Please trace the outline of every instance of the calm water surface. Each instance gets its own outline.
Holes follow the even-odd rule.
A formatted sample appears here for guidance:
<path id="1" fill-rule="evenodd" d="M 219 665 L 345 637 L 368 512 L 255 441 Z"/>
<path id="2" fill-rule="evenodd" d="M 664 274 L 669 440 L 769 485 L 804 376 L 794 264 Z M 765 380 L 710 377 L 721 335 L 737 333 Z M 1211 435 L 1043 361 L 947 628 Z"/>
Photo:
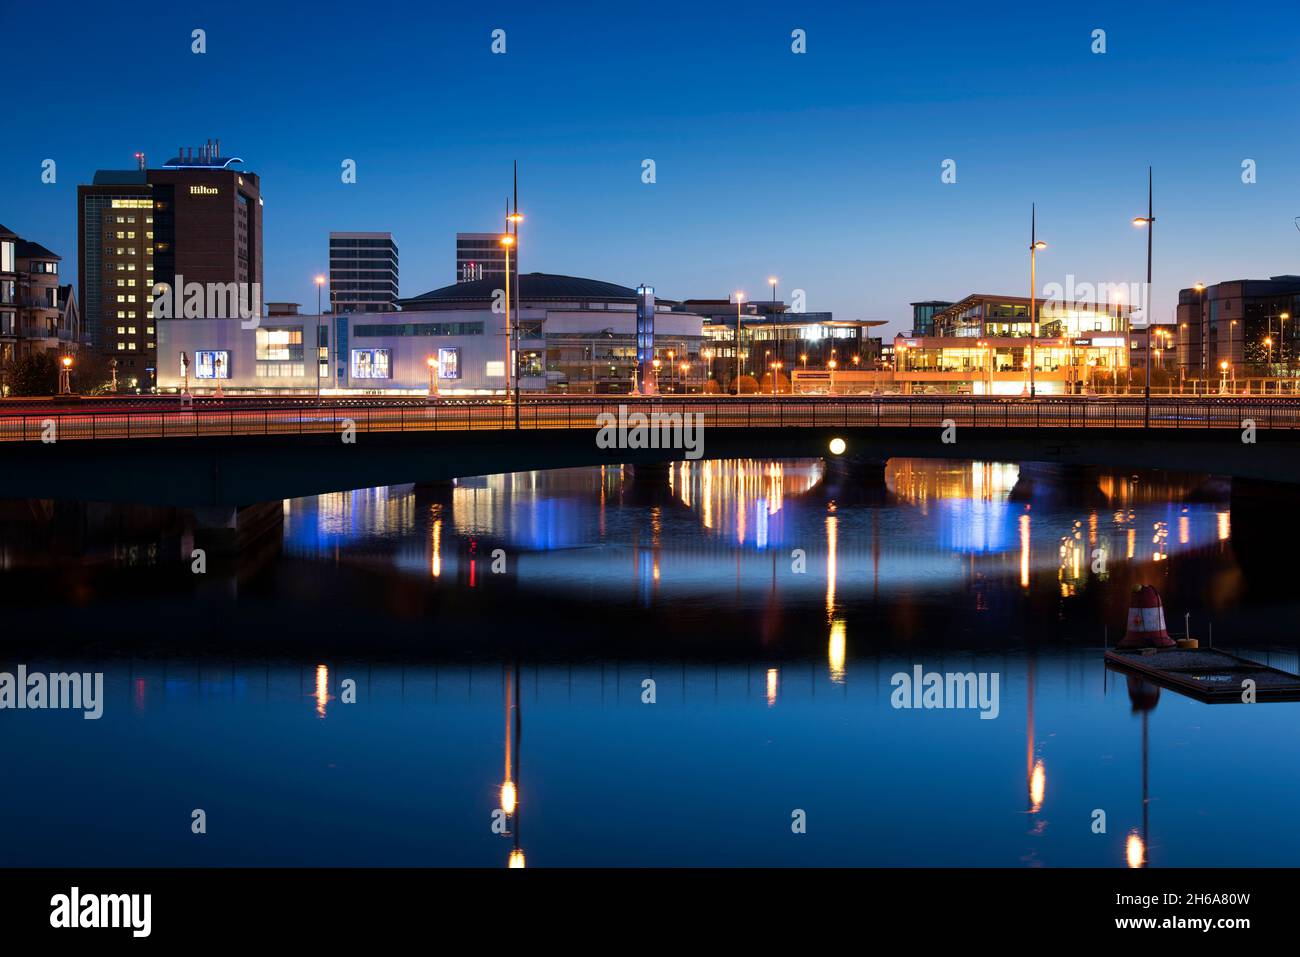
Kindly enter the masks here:
<path id="1" fill-rule="evenodd" d="M 700 462 L 659 473 L 607 468 L 492 476 L 441 487 L 381 488 L 284 502 L 283 529 L 233 563 L 213 560 L 206 575 L 191 574 L 188 519 L 172 512 L 7 502 L 0 525 L 0 594 L 7 608 L 0 671 L 103 671 L 105 715 L 87 722 L 76 712 L 0 710 L 0 759 L 11 774 L 0 796 L 0 865 L 264 864 L 553 865 L 927 865 L 1060 866 L 1294 865 L 1300 854 L 1293 804 L 1300 793 L 1300 704 L 1208 705 L 1107 672 L 1101 651 L 1120 636 L 1133 583 L 1153 583 L 1164 596 L 1172 630 L 1191 634 L 1297 671 L 1295 586 L 1268 556 L 1288 538 L 1265 519 L 1236 515 L 1222 486 L 1201 478 L 1103 473 L 1064 491 L 1034 494 L 1016 464 L 893 461 L 879 489 L 830 479 L 818 462 Z M 909 710 L 891 706 L 891 675 L 923 670 L 998 675 L 997 717 L 982 720 L 977 709 Z M 190 833 L 192 809 L 207 811 L 208 834 Z M 806 834 L 791 833 L 794 811 L 806 813 Z"/>

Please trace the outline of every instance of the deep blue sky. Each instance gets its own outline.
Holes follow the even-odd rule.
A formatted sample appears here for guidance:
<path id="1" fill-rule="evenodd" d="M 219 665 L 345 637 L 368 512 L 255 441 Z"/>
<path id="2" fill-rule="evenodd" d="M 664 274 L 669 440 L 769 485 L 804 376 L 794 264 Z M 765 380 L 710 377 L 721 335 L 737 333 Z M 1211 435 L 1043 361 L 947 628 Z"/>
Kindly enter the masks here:
<path id="1" fill-rule="evenodd" d="M 265 203 L 265 297 L 314 303 L 313 274 L 326 268 L 326 236 L 330 229 L 392 230 L 400 246 L 403 296 L 452 282 L 455 231 L 497 228 L 515 157 L 520 161 L 523 268 L 655 285 L 664 297 L 766 295 L 768 274 L 807 292 L 807 308 L 908 326 L 908 301 L 983 292 L 1026 293 L 1029 202 L 1038 202 L 1040 234 L 1051 246 L 1040 258 L 1039 282 L 1137 281 L 1145 269 L 1145 238 L 1128 220 L 1145 211 L 1146 165 L 1156 171 L 1156 316 L 1169 320 L 1176 290 L 1193 282 L 1300 272 L 1300 128 L 1300 4 L 1043 3 L 1002 13 L 989 4 L 922 3 L 548 4 L 202 4 L 58 5 L 56 33 L 12 48 L 34 14 L 12 3 L 0 12 L 13 119 L 0 160 L 0 222 L 64 255 L 69 278 L 76 267 L 76 186 L 99 168 L 128 168 L 139 149 L 155 164 L 212 136 L 261 175 Z M 208 53 L 190 53 L 190 30 L 207 29 Z M 58 161 L 58 184 L 40 184 L 41 161 Z M 339 182 L 344 158 L 358 161 L 358 184 Z M 807 30 L 808 53 L 790 53 L 790 32 Z M 1092 29 L 1106 29 L 1108 53 L 1090 53 Z M 507 54 L 490 53 L 490 32 L 507 30 Z M 1258 183 L 1241 184 L 1244 158 L 1258 161 Z M 957 160 L 957 184 L 940 184 L 940 165 Z M 657 161 L 657 184 L 641 183 L 643 158 Z"/>

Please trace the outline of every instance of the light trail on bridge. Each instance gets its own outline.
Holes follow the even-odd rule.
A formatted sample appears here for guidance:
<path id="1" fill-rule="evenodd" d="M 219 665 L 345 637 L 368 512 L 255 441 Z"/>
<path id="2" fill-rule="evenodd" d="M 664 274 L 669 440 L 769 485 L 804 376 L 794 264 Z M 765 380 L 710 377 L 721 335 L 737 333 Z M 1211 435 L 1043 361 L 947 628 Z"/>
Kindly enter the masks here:
<path id="1" fill-rule="evenodd" d="M 607 423 L 601 415 L 619 417 L 619 411 L 674 416 L 694 415 L 705 429 L 786 428 L 895 428 L 940 429 L 947 427 L 989 429 L 1245 429 L 1249 421 L 1259 431 L 1300 429 L 1300 405 L 1266 400 L 1253 402 L 1153 401 L 1149 407 L 1143 402 L 1089 399 L 1074 401 L 1008 401 L 996 398 L 955 400 L 816 400 L 775 398 L 762 400 L 549 401 L 524 403 L 517 428 L 512 406 L 501 403 L 398 405 L 380 402 L 374 405 L 98 411 L 50 411 L 0 414 L 0 442 L 38 442 L 234 436 L 261 436 L 340 433 L 349 428 L 358 433 L 449 431 L 597 430 Z"/>

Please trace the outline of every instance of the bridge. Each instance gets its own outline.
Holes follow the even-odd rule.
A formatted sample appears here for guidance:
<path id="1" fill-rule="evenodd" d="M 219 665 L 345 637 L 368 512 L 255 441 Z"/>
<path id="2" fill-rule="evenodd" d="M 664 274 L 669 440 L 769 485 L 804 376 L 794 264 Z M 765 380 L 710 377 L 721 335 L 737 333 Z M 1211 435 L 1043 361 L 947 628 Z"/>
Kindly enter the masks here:
<path id="1" fill-rule="evenodd" d="M 595 436 L 620 411 L 699 416 L 703 457 L 826 458 L 845 471 L 881 469 L 890 457 L 980 459 L 1212 473 L 1248 479 L 1290 483 L 1300 474 L 1300 401 L 1262 398 L 1092 398 L 1006 399 L 994 397 L 700 397 L 667 400 L 620 397 L 528 399 L 516 406 L 498 400 L 316 400 L 310 397 L 210 401 L 186 408 L 174 399 L 100 405 L 43 403 L 0 412 L 0 498 L 70 499 L 163 505 L 232 507 L 347 489 L 515 471 L 622 463 L 652 465 L 693 458 L 684 447 L 601 448 Z M 842 440 L 843 454 L 832 454 L 831 442 Z"/>

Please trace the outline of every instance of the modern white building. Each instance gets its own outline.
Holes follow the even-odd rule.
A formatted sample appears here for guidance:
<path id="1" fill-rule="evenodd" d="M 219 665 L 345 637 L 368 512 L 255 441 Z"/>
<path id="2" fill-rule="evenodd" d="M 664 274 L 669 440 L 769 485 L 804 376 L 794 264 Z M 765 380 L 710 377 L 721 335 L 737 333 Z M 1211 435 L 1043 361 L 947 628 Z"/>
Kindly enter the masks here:
<path id="1" fill-rule="evenodd" d="M 158 319 L 159 389 L 226 392 L 295 393 L 319 390 L 328 394 L 421 394 L 429 391 L 431 359 L 440 395 L 488 395 L 505 393 L 508 362 L 517 362 L 519 387 L 526 392 L 627 394 L 631 390 L 636 366 L 636 290 L 595 280 L 534 273 L 521 275 L 518 301 L 512 288 L 511 335 L 507 341 L 504 293 L 496 278 L 454 284 L 403 302 L 402 312 L 266 316 L 255 323 L 238 319 Z M 655 316 L 655 347 L 672 356 L 673 383 L 695 383 L 701 390 L 709 369 L 698 355 L 704 341 L 702 316 L 671 311 L 665 302 Z"/>

